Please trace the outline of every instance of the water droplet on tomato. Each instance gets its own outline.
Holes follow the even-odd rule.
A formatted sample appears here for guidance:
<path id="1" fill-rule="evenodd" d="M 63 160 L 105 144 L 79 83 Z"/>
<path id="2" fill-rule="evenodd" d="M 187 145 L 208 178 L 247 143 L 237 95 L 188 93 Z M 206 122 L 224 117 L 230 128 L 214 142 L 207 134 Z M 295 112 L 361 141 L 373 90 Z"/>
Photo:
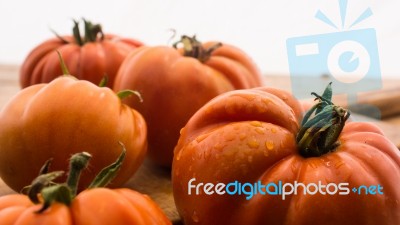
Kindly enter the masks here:
<path id="1" fill-rule="evenodd" d="M 276 128 L 272 127 L 271 130 L 272 133 L 276 133 L 277 132 Z"/>
<path id="2" fill-rule="evenodd" d="M 233 129 L 236 130 L 240 130 L 241 128 L 242 127 L 238 124 L 237 124 L 233 126 Z"/>
<path id="3" fill-rule="evenodd" d="M 271 101 L 269 99 L 265 98 L 263 98 L 262 101 L 264 104 L 269 104 Z"/>
<path id="4" fill-rule="evenodd" d="M 266 140 L 265 145 L 268 150 L 270 150 L 274 149 L 274 143 L 271 141 L 267 141 Z"/>
<path id="5" fill-rule="evenodd" d="M 260 134 L 264 134 L 265 133 L 263 128 L 259 127 L 258 126 L 255 130 L 256 132 Z"/>
<path id="6" fill-rule="evenodd" d="M 253 95 L 243 95 L 240 97 L 244 98 L 250 102 L 256 99 L 257 96 Z"/>
<path id="7" fill-rule="evenodd" d="M 225 136 L 225 140 L 227 141 L 231 141 L 235 139 L 236 138 L 235 133 L 227 133 Z"/>
<path id="8" fill-rule="evenodd" d="M 282 139 L 280 143 L 280 148 L 284 148 L 285 144 L 285 143 Z"/>
<path id="9" fill-rule="evenodd" d="M 218 143 L 214 145 L 214 149 L 218 150 L 222 150 L 224 146 L 220 143 Z"/>
<path id="10" fill-rule="evenodd" d="M 248 162 L 251 163 L 252 163 L 253 159 L 253 156 L 248 156 Z"/>
<path id="11" fill-rule="evenodd" d="M 179 161 L 181 157 L 182 153 L 182 150 L 180 150 L 177 155 L 176 160 Z"/>
<path id="12" fill-rule="evenodd" d="M 196 223 L 198 223 L 200 221 L 199 218 L 199 217 L 196 211 L 193 211 L 192 218 L 192 220 Z"/>
<path id="13" fill-rule="evenodd" d="M 196 138 L 196 140 L 199 144 L 201 142 L 209 136 L 208 134 L 204 134 L 199 136 Z"/>
<path id="14" fill-rule="evenodd" d="M 250 125 L 257 127 L 262 127 L 262 123 L 259 121 L 252 121 L 251 120 Z"/>
<path id="15" fill-rule="evenodd" d="M 259 142 L 253 139 L 254 140 L 249 140 L 247 143 L 247 145 L 251 148 L 258 148 L 259 146 Z"/>

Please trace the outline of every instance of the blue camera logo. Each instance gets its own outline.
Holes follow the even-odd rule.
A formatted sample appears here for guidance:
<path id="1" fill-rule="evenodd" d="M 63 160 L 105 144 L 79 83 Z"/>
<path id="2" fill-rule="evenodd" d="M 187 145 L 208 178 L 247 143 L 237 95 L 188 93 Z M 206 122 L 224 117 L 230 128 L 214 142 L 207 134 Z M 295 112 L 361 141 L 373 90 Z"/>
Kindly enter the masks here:
<path id="1" fill-rule="evenodd" d="M 311 79 L 319 77 L 323 74 L 328 75 L 334 86 L 336 94 L 348 94 L 349 104 L 356 105 L 357 102 L 356 97 L 357 93 L 362 92 L 380 89 L 382 86 L 376 33 L 374 28 L 366 29 L 352 30 L 323 34 L 299 37 L 289 38 L 286 43 L 293 94 L 300 98 L 310 98 L 310 91 L 321 93 L 326 84 L 321 84 L 318 79 Z M 342 23 L 342 29 L 344 29 L 345 20 L 347 8 L 347 0 L 339 0 Z M 372 15 L 372 10 L 368 8 L 348 27 L 350 28 Z M 333 27 L 339 29 L 323 12 L 317 11 L 316 18 Z M 370 106 L 368 107 L 364 106 L 362 110 L 366 110 L 368 115 L 376 118 L 380 118 L 380 112 L 374 107 Z"/>

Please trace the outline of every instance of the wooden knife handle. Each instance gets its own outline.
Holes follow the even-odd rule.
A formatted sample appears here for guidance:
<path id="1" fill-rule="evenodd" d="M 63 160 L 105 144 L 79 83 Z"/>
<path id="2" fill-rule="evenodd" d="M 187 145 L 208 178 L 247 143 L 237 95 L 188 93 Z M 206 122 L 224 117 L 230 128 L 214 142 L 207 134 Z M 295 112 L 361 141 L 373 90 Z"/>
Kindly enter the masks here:
<path id="1" fill-rule="evenodd" d="M 357 98 L 352 101 L 347 99 L 346 96 L 334 96 L 333 99 L 334 104 L 341 106 L 348 109 L 353 113 L 359 114 L 367 116 L 381 120 L 394 116 L 400 116 L 400 88 L 392 88 L 390 89 L 384 89 L 376 91 L 362 93 L 357 95 Z M 315 104 L 314 99 L 307 99 L 302 101 L 304 107 L 308 108 Z"/>
<path id="2" fill-rule="evenodd" d="M 377 91 L 362 93 L 357 96 L 356 102 L 343 102 L 339 101 L 334 103 L 349 108 L 353 112 L 364 115 L 371 116 L 371 110 L 378 109 L 380 113 L 380 119 L 384 119 L 396 115 L 400 115 L 400 88 L 393 88 L 389 89 L 384 89 Z M 374 106 L 372 108 L 369 106 Z"/>

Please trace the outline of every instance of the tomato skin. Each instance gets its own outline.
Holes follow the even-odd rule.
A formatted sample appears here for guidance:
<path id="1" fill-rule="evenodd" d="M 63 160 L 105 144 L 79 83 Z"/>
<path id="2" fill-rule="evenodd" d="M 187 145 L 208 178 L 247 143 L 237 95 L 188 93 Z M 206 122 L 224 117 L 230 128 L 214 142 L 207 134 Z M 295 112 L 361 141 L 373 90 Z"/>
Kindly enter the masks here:
<path id="1" fill-rule="evenodd" d="M 35 225 L 44 224 L 67 225 L 92 225 L 113 224 L 117 225 L 134 224 L 170 225 L 171 223 L 159 207 L 148 196 L 129 189 L 119 189 L 93 188 L 95 189 L 86 190 L 78 194 L 69 207 L 61 203 L 54 203 L 45 211 L 40 214 L 35 212 L 41 208 L 41 205 L 33 205 L 27 196 L 16 194 L 0 197 L 0 223 L 6 225 Z"/>
<path id="2" fill-rule="evenodd" d="M 24 88 L 34 84 L 43 83 L 48 83 L 62 74 L 59 59 L 56 51 L 60 52 L 70 73 L 75 75 L 79 79 L 87 80 L 97 85 L 106 74 L 109 79 L 107 86 L 112 87 L 118 69 L 125 57 L 133 50 L 144 44 L 134 39 L 126 38 L 111 34 L 105 34 L 104 39 L 86 43 L 81 46 L 77 44 L 72 36 L 65 36 L 61 37 L 69 43 L 67 43 L 59 38 L 51 38 L 41 43 L 30 52 L 22 64 L 20 72 L 20 86 Z"/>
<path id="3" fill-rule="evenodd" d="M 319 224 L 323 225 L 338 224 L 400 224 L 400 153 L 393 143 L 383 136 L 382 131 L 373 124 L 360 122 L 347 122 L 339 138 L 340 144 L 335 151 L 321 156 L 307 158 L 300 156 L 295 137 L 299 128 L 299 119 L 302 112 L 300 104 L 287 93 L 275 90 L 271 91 L 265 88 L 226 92 L 213 99 L 195 113 L 183 129 L 175 152 L 172 170 L 173 193 L 178 210 L 186 225 L 205 224 L 209 225 L 220 224 L 247 224 L 298 225 Z M 326 195 L 320 194 L 306 195 L 302 193 L 287 195 L 284 201 L 281 195 L 256 194 L 250 200 L 246 200 L 246 195 L 207 195 L 203 193 L 198 195 L 188 193 L 188 182 L 193 178 L 197 178 L 193 184 L 206 183 L 228 183 L 236 181 L 253 184 L 259 181 L 265 185 L 271 182 L 314 184 L 347 183 L 350 190 L 349 195 Z M 368 195 L 360 195 L 353 193 L 351 188 L 361 186 L 382 185 L 384 194 Z"/>
<path id="4" fill-rule="evenodd" d="M 182 50 L 164 46 L 151 47 L 147 46 L 141 47 L 131 53 L 122 64 L 115 80 L 114 91 L 119 91 L 125 89 L 130 89 L 139 91 L 144 99 L 142 103 L 133 98 L 124 100 L 125 103 L 138 110 L 145 118 L 149 128 L 149 150 L 148 155 L 155 163 L 163 166 L 170 167 L 172 162 L 174 148 L 179 137 L 180 130 L 191 116 L 204 104 L 217 95 L 232 90 L 261 86 L 261 76 L 259 70 L 245 53 L 233 46 L 225 44 L 223 46 L 213 51 L 209 59 L 203 63 L 194 57 L 183 56 Z M 206 49 L 215 44 L 215 42 L 208 42 L 203 45 Z"/>
<path id="5" fill-rule="evenodd" d="M 147 128 L 143 117 L 135 110 L 121 103 L 121 101 L 111 89 L 105 87 L 101 88 L 87 81 L 78 80 L 70 76 L 62 76 L 47 84 L 39 84 L 31 86 L 22 90 L 3 107 L 0 113 L 0 174 L 5 183 L 13 189 L 18 192 L 35 178 L 46 160 L 53 158 L 51 170 L 62 170 L 68 167 L 68 158 L 74 153 L 85 151 L 95 155 L 95 160 L 90 164 L 89 169 L 83 172 L 80 187 L 85 187 L 94 177 L 96 173 L 109 164 L 121 153 L 120 141 L 124 144 L 127 150 L 126 160 L 122 167 L 120 172 L 111 184 L 114 187 L 120 186 L 132 176 L 144 159 L 147 147 Z"/>

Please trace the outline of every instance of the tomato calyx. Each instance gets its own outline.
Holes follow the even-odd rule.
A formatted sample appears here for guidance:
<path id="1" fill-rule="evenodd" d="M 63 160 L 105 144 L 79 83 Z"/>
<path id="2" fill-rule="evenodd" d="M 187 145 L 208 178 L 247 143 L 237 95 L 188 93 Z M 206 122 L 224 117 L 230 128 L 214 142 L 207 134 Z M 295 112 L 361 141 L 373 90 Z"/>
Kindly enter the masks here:
<path id="1" fill-rule="evenodd" d="M 332 94 L 331 81 L 326 88 L 322 96 L 319 95 L 313 92 L 312 95 L 314 95 L 319 102 L 312 107 L 305 115 L 301 123 L 301 127 L 296 137 L 297 144 L 300 150 L 300 154 L 305 157 L 317 157 L 335 150 L 340 144 L 338 139 L 347 119 L 349 118 L 350 114 L 348 110 L 333 104 L 331 100 Z"/>
<path id="2" fill-rule="evenodd" d="M 195 34 L 193 37 L 185 36 L 187 35 L 182 35 L 180 40 L 174 43 L 172 47 L 177 48 L 179 44 L 182 44 L 184 52 L 183 53 L 184 56 L 191 57 L 198 59 L 199 61 L 204 63 L 205 62 L 209 59 L 214 51 L 218 48 L 222 46 L 222 43 L 219 42 L 212 46 L 207 49 L 203 47 L 202 43 L 197 40 Z"/>
<path id="3" fill-rule="evenodd" d="M 43 203 L 42 207 L 36 212 L 39 213 L 43 212 L 50 207 L 53 202 L 58 202 L 69 206 L 74 198 L 77 196 L 77 189 L 81 173 L 85 169 L 86 169 L 92 156 L 88 152 L 75 153 L 70 159 L 70 162 L 67 180 L 65 183 L 54 183 L 55 179 L 62 176 L 65 172 L 63 171 L 58 171 L 48 172 L 51 160 L 46 161 L 45 165 L 41 169 L 38 177 L 34 179 L 31 185 L 24 188 L 22 191 L 26 191 L 29 198 L 33 203 L 38 204 Z M 89 189 L 107 186 L 117 174 L 121 167 L 125 158 L 126 152 L 124 145 L 120 142 L 122 148 L 122 152 L 116 161 L 101 170 L 87 188 Z"/>
<path id="4" fill-rule="evenodd" d="M 125 89 L 127 90 L 122 90 L 117 93 L 117 96 L 122 100 L 133 95 L 135 95 L 139 100 L 139 102 L 143 102 L 143 99 L 140 93 L 141 92 L 131 90 L 129 89 Z"/>
<path id="5" fill-rule="evenodd" d="M 94 24 L 86 19 L 82 19 L 84 23 L 84 35 L 82 38 L 81 33 L 81 32 L 79 28 L 79 21 L 75 20 L 73 20 L 74 24 L 72 31 L 73 31 L 73 36 L 75 43 L 79 45 L 79 46 L 83 46 L 86 43 L 90 42 L 103 41 L 104 39 L 104 34 L 102 30 L 102 28 L 100 24 Z M 69 44 L 70 42 L 61 36 L 53 30 L 51 30 L 55 35 L 58 38 L 65 44 Z"/>
<path id="6" fill-rule="evenodd" d="M 100 24 L 94 24 L 87 20 L 83 19 L 84 23 L 84 29 L 85 33 L 83 39 L 80 33 L 79 25 L 79 21 L 74 20 L 73 35 L 75 41 L 79 46 L 83 46 L 86 43 L 91 42 L 95 42 L 99 40 L 101 41 L 104 40 L 104 34 L 103 32 Z"/>

